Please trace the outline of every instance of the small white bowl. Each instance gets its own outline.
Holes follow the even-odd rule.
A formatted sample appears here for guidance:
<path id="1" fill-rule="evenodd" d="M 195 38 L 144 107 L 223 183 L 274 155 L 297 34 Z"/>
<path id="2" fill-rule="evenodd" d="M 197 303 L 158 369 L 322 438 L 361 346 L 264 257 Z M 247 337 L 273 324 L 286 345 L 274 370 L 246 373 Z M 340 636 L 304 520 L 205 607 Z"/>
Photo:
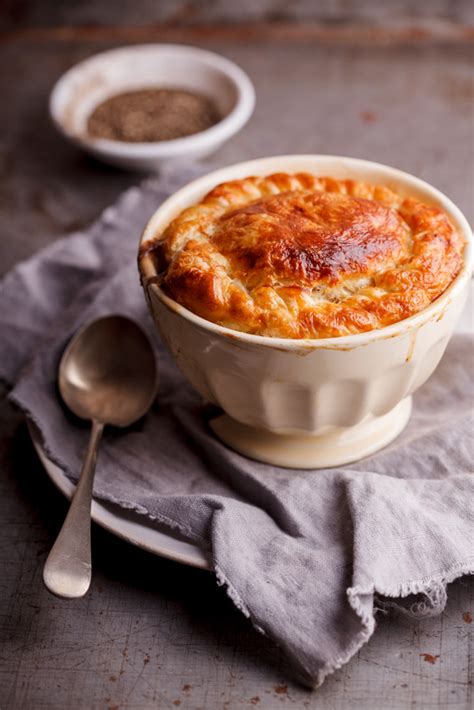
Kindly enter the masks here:
<path id="1" fill-rule="evenodd" d="M 142 283 L 157 326 L 186 377 L 204 398 L 220 406 L 226 414 L 213 420 L 211 427 L 226 444 L 252 458 L 278 465 L 299 468 L 316 468 L 346 464 L 376 451 L 394 439 L 408 422 L 411 409 L 411 396 L 433 373 L 443 354 L 466 299 L 474 260 L 472 232 L 463 214 L 446 196 L 427 183 L 394 168 L 362 160 L 332 156 L 302 155 L 260 159 L 231 166 L 202 177 L 179 190 L 158 208 L 143 233 L 139 261 Z M 171 300 L 158 286 L 156 269 L 143 246 L 160 233 L 181 210 L 197 202 L 218 183 L 247 176 L 301 171 L 341 178 L 360 179 L 386 185 L 404 194 L 441 207 L 466 240 L 463 268 L 448 289 L 427 308 L 411 317 L 380 330 L 336 338 L 299 340 L 265 337 L 236 331 L 205 320 Z"/>
<path id="2" fill-rule="evenodd" d="M 127 169 L 153 171 L 169 160 L 178 158 L 193 159 L 201 158 L 213 152 L 243 127 L 252 114 L 255 103 L 255 91 L 249 78 L 242 69 L 228 59 L 211 52 L 188 46 L 168 44 L 152 44 L 118 48 L 95 55 L 75 65 L 58 80 L 51 93 L 49 107 L 53 122 L 64 136 L 102 161 Z M 213 100 L 222 118 L 218 123 L 206 130 L 186 137 L 167 141 L 139 143 L 131 143 L 94 138 L 87 134 L 87 120 L 94 109 L 105 100 L 118 93 L 151 87 L 178 88 L 201 93 Z"/>

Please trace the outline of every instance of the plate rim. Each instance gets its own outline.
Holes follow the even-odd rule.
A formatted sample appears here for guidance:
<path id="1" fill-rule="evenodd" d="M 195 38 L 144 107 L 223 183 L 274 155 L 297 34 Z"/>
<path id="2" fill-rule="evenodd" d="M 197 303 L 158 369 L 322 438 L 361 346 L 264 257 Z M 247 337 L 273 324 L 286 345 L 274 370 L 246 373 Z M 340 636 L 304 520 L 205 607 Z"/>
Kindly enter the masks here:
<path id="1" fill-rule="evenodd" d="M 109 532 L 139 548 L 158 556 L 189 566 L 208 571 L 213 571 L 209 558 L 203 550 L 194 544 L 180 540 L 167 533 L 151 528 L 138 522 L 124 519 L 109 509 L 98 500 L 93 497 L 91 509 L 91 517 L 94 522 Z M 27 426 L 30 437 L 36 452 L 48 476 L 55 486 L 70 501 L 76 486 L 67 478 L 63 470 L 56 464 L 49 459 L 44 449 L 39 430 L 35 424 L 27 419 Z M 165 544 L 167 540 L 173 542 L 173 550 Z M 141 531 L 147 531 L 145 539 Z M 152 537 L 151 544 L 146 538 Z"/>

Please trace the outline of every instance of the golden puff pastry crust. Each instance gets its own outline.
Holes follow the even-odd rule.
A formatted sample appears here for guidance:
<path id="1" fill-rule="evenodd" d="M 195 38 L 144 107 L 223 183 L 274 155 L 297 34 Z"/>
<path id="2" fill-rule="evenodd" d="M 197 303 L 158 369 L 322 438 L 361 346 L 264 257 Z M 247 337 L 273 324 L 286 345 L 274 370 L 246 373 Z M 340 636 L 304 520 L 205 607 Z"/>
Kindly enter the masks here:
<path id="1" fill-rule="evenodd" d="M 403 198 L 387 187 L 358 181 L 316 177 L 306 173 L 290 174 L 279 173 L 263 177 L 250 177 L 220 184 L 195 205 L 183 211 L 164 232 L 146 245 L 146 253 L 153 259 L 164 291 L 180 304 L 207 320 L 240 331 L 266 336 L 289 338 L 326 338 L 365 332 L 395 323 L 423 309 L 447 288 L 461 268 L 464 241 L 440 208 L 426 205 L 413 198 Z"/>

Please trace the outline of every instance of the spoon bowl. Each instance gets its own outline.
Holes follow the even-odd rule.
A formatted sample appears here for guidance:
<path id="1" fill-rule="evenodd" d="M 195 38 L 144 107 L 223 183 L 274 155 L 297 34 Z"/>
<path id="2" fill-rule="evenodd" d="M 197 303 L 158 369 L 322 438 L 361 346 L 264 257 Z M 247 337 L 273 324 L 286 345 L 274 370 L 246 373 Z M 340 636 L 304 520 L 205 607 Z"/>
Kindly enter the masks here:
<path id="1" fill-rule="evenodd" d="M 77 598 L 85 595 L 91 583 L 91 505 L 94 476 L 98 450 L 104 426 L 110 424 L 119 427 L 129 426 L 144 415 L 150 407 L 156 394 L 157 384 L 157 371 L 155 357 L 148 337 L 134 322 L 122 316 L 113 315 L 97 319 L 80 330 L 71 341 L 62 356 L 59 369 L 59 389 L 64 402 L 78 417 L 91 420 L 92 430 L 82 469 L 73 499 L 65 521 L 45 564 L 43 578 L 46 587 L 57 596 L 68 598 Z"/>
<path id="2" fill-rule="evenodd" d="M 156 366 L 154 354 L 149 341 L 142 329 L 129 319 L 122 316 L 114 315 L 97 319 L 80 330 L 71 341 L 63 354 L 59 369 L 59 388 L 62 398 L 71 411 L 80 418 L 93 420 L 118 427 L 126 427 L 143 416 L 151 406 L 156 393 Z"/>

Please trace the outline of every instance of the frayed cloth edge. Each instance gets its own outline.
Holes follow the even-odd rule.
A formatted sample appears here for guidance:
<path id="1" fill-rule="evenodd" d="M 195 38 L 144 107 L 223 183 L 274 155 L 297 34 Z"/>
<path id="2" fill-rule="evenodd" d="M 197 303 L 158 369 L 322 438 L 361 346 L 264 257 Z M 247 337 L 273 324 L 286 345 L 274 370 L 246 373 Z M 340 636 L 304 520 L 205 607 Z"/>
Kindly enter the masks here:
<path id="1" fill-rule="evenodd" d="M 339 656 L 333 661 L 327 664 L 319 671 L 316 682 L 313 687 L 315 689 L 321 686 L 326 677 L 348 663 L 364 644 L 368 642 L 375 630 L 374 606 L 372 601 L 372 611 L 368 615 L 363 608 L 359 597 L 377 594 L 393 598 L 402 598 L 412 594 L 428 594 L 434 585 L 443 585 L 445 592 L 447 586 L 461 576 L 474 574 L 474 561 L 470 561 L 454 565 L 445 571 L 431 576 L 399 584 L 393 587 L 385 588 L 380 588 L 375 585 L 371 585 L 364 588 L 360 586 L 348 588 L 347 593 L 349 604 L 360 619 L 364 627 L 356 639 L 345 653 Z"/>

